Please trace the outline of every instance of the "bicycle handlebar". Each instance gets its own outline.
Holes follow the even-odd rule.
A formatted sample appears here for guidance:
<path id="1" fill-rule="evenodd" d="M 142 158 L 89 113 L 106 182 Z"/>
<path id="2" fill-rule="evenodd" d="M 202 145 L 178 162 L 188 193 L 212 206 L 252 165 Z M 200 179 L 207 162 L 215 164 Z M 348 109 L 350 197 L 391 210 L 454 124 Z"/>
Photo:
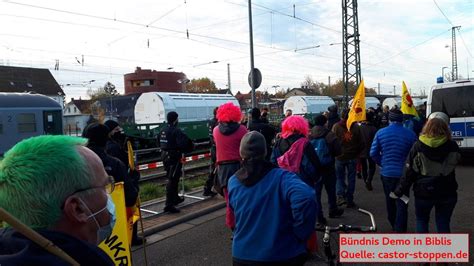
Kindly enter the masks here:
<path id="1" fill-rule="evenodd" d="M 369 211 L 362 209 L 359 208 L 358 211 L 363 213 L 369 216 L 371 220 L 371 226 L 362 226 L 350 225 L 340 224 L 337 226 L 326 226 L 323 228 L 317 228 L 314 230 L 328 233 L 333 232 L 375 232 L 376 230 L 376 226 L 375 221 L 373 215 Z"/>

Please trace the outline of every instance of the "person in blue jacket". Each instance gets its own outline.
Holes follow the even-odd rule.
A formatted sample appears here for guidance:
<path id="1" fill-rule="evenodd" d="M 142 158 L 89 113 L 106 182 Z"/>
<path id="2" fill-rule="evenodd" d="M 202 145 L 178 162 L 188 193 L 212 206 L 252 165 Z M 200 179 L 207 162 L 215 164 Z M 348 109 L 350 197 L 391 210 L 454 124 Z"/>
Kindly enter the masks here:
<path id="1" fill-rule="evenodd" d="M 407 205 L 400 199 L 395 199 L 390 197 L 390 193 L 394 191 L 397 187 L 403 174 L 404 167 L 406 159 L 411 148 L 417 139 L 415 133 L 408 129 L 403 127 L 403 113 L 398 110 L 391 110 L 389 113 L 390 126 L 380 129 L 375 136 L 370 151 L 370 156 L 381 168 L 380 172 L 384 191 L 386 199 L 386 206 L 388 215 L 388 219 L 394 231 L 399 232 L 407 232 Z"/>
<path id="2" fill-rule="evenodd" d="M 231 177 L 228 184 L 230 208 L 234 211 L 236 223 L 232 249 L 233 265 L 257 265 L 261 264 L 282 265 L 303 265 L 307 258 L 306 242 L 314 230 L 317 211 L 314 189 L 302 181 L 296 174 L 279 168 L 265 160 L 266 150 L 266 144 L 264 136 L 260 132 L 253 131 L 246 134 L 242 139 L 240 146 L 240 155 L 243 159 L 242 168 Z"/>

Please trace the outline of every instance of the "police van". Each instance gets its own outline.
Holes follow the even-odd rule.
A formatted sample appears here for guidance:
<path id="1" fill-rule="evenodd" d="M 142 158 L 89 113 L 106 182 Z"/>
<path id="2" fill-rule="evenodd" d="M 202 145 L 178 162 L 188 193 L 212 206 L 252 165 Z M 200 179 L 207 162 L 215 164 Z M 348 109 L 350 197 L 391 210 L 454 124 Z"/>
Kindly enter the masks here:
<path id="1" fill-rule="evenodd" d="M 450 119 L 450 126 L 452 133 L 452 137 L 457 143 L 463 152 L 474 152 L 474 80 L 460 80 L 455 82 L 437 84 L 432 87 L 429 96 L 428 94 L 427 110 L 427 114 L 430 114 L 434 112 L 442 112 L 448 115 Z"/>

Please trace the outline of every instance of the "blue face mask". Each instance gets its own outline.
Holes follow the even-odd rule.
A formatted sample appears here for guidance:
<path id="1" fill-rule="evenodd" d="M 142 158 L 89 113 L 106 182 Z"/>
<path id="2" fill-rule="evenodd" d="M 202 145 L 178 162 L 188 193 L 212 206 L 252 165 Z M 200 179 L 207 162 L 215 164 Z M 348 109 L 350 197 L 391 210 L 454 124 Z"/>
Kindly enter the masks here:
<path id="1" fill-rule="evenodd" d="M 100 243 L 109 237 L 112 233 L 113 227 L 115 226 L 116 218 L 115 210 L 115 206 L 109 194 L 108 197 L 106 206 L 100 210 L 88 216 L 88 218 L 93 218 L 98 228 L 97 235 L 97 241 L 98 245 Z M 109 224 L 106 225 L 101 228 L 95 216 L 105 210 L 106 208 L 110 215 L 110 220 Z M 81 200 L 84 204 L 90 210 L 85 203 Z"/>

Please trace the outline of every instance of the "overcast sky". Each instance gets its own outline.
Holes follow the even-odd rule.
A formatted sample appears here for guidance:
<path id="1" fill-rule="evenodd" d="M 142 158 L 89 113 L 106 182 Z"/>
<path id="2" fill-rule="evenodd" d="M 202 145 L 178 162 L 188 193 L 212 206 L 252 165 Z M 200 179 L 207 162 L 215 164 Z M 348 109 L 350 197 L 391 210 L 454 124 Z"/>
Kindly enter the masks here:
<path id="1" fill-rule="evenodd" d="M 110 80 L 123 93 L 123 75 L 134 71 L 137 66 L 162 71 L 168 68 L 185 73 L 189 79 L 208 76 L 221 88 L 227 87 L 227 64 L 230 64 L 232 92 L 246 92 L 250 90 L 247 80 L 250 64 L 249 53 L 248 0 L 176 0 L 55 1 L 51 0 L 17 1 L 0 0 L 0 64 L 4 65 L 49 68 L 60 84 L 72 84 L 64 87 L 67 97 L 85 97 L 88 86 L 97 87 Z M 376 87 L 380 83 L 382 93 L 392 93 L 394 84 L 398 95 L 403 79 L 415 95 L 424 89 L 428 91 L 440 75 L 443 66 L 451 68 L 451 26 L 462 26 L 457 38 L 458 72 L 462 77 L 474 76 L 474 0 L 358 0 L 359 21 L 362 74 L 367 87 Z M 332 82 L 342 78 L 342 20 L 340 0 L 253 0 L 253 17 L 255 66 L 261 70 L 264 79 L 259 89 L 274 92 L 273 86 L 299 87 L 307 74 L 317 81 L 327 83 L 329 75 Z M 59 59 L 59 71 L 54 70 L 55 61 Z M 297 19 L 293 18 L 293 10 Z"/>

